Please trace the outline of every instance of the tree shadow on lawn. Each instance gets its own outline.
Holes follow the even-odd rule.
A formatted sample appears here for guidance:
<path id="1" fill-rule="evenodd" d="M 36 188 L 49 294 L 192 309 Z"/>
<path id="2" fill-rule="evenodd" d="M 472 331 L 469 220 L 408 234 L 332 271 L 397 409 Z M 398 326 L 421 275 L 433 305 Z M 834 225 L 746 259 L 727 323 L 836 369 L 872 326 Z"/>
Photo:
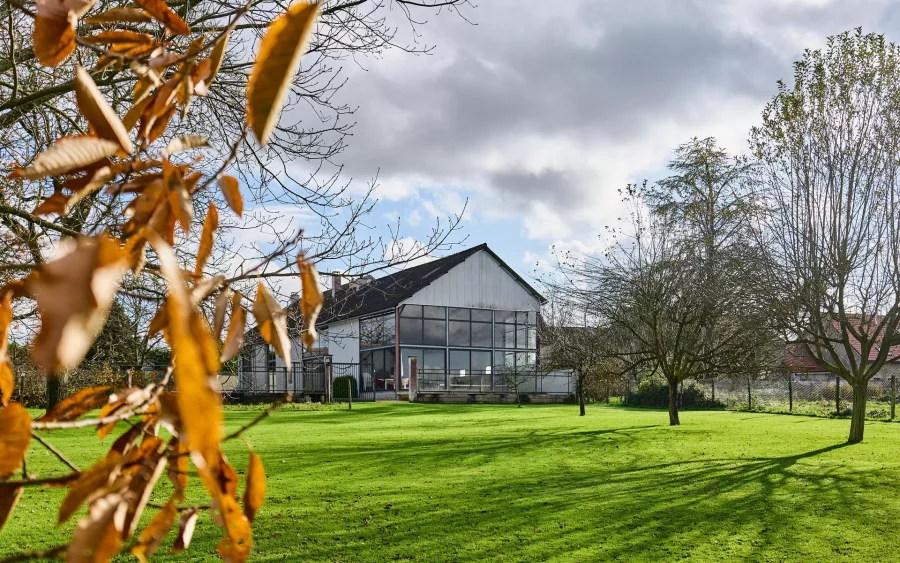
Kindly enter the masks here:
<path id="1" fill-rule="evenodd" d="M 663 424 L 593 430 L 553 431 L 532 430 L 499 436 L 466 434 L 455 438 L 430 438 L 427 433 L 393 438 L 390 443 L 356 443 L 346 440 L 307 452 L 294 472 L 299 480 L 318 473 L 325 462 L 331 471 L 351 471 L 355 481 L 364 484 L 396 479 L 397 484 L 367 490 L 373 504 L 392 505 L 390 510 L 365 519 L 366 525 L 352 524 L 328 532 L 312 528 L 300 532 L 316 539 L 302 550 L 306 559 L 334 559 L 336 542 L 345 560 L 377 560 L 381 558 L 460 561 L 490 560 L 502 555 L 511 560 L 542 560 L 585 550 L 581 559 L 663 560 L 706 551 L 710 560 L 764 557 L 783 552 L 805 560 L 818 558 L 829 533 L 839 538 L 842 525 L 857 530 L 873 529 L 872 500 L 858 497 L 859 491 L 875 491 L 884 486 L 884 478 L 842 467 L 838 460 L 816 464 L 816 457 L 847 447 L 842 443 L 781 457 L 719 457 L 655 463 L 645 450 L 624 448 L 637 440 L 667 440 Z M 321 484 L 324 493 L 340 499 L 353 493 Z M 274 454 L 290 455 L 291 446 L 281 444 Z M 590 463 L 571 457 L 591 452 Z"/>

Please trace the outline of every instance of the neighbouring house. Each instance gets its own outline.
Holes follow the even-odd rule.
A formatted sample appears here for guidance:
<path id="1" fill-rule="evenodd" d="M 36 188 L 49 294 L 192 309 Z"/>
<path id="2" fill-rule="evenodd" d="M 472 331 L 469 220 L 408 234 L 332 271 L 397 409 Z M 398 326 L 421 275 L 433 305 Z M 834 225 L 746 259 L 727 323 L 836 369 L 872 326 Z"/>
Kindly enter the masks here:
<path id="1" fill-rule="evenodd" d="M 832 381 L 836 376 L 818 363 L 808 352 L 804 344 L 797 342 L 790 342 L 785 346 L 784 370 L 796 379 L 806 381 Z M 887 380 L 900 374 L 900 346 L 892 346 L 888 353 L 888 361 L 872 379 L 874 381 Z M 849 341 L 857 362 L 862 353 L 861 343 L 850 334 Z M 849 365 L 849 357 L 840 349 L 838 359 L 829 357 L 825 358 L 831 363 L 836 364 Z M 870 351 L 867 361 L 875 361 L 879 352 L 879 348 L 877 344 Z M 835 320 L 833 327 L 836 338 L 840 337 L 840 324 Z M 876 317 L 875 322 L 881 322 Z"/>
<path id="2" fill-rule="evenodd" d="M 295 334 L 291 373 L 284 369 L 282 362 L 259 338 L 251 338 L 241 353 L 239 388 L 250 392 L 278 392 L 290 390 L 314 394 L 328 380 L 347 374 L 356 380 L 360 396 L 375 399 L 405 399 L 409 395 L 411 358 L 416 358 L 418 400 L 451 401 L 509 400 L 510 389 L 531 394 L 536 401 L 568 397 L 575 390 L 568 374 L 541 374 L 537 367 L 539 348 L 537 332 L 538 314 L 545 299 L 485 244 L 376 278 L 368 276 L 345 281 L 333 275 L 317 325 L 319 340 L 312 351 L 303 350 Z M 289 317 L 297 318 L 295 301 L 288 305 Z"/>

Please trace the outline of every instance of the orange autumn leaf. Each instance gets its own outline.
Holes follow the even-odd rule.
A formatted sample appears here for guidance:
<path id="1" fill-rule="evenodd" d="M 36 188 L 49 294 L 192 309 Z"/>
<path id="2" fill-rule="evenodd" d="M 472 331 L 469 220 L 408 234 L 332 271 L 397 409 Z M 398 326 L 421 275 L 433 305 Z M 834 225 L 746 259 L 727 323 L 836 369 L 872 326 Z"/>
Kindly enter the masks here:
<path id="1" fill-rule="evenodd" d="M 221 67 L 226 52 L 226 48 L 231 34 L 232 29 L 229 29 L 218 40 L 210 55 L 210 72 L 205 81 L 207 85 L 211 84 L 216 76 Z"/>
<path id="2" fill-rule="evenodd" d="M 307 49 L 319 12 L 320 4 L 301 1 L 294 4 L 283 14 L 274 20 L 267 30 L 260 44 L 257 59 L 247 85 L 247 121 L 260 144 L 266 144 L 274 130 L 290 85 L 299 68 L 301 57 Z"/>
<path id="3" fill-rule="evenodd" d="M 126 30 L 111 30 L 107 31 L 102 31 L 92 35 L 81 38 L 83 42 L 91 44 L 108 44 L 125 43 L 130 44 L 129 48 L 136 44 L 150 44 L 154 43 L 153 37 L 147 34 Z"/>
<path id="4" fill-rule="evenodd" d="M 302 286 L 302 293 L 299 305 L 303 321 L 303 331 L 302 340 L 307 349 L 311 349 L 317 338 L 315 325 L 324 302 L 324 298 L 319 281 L 318 273 L 312 263 L 305 259 L 304 254 L 299 254 L 297 260 Z"/>
<path id="5" fill-rule="evenodd" d="M 220 514 L 226 532 L 218 546 L 218 553 L 226 563 L 243 563 L 249 556 L 252 546 L 252 541 L 250 524 L 247 518 L 241 511 L 237 501 L 233 496 L 222 494 L 212 502 Z"/>
<path id="6" fill-rule="evenodd" d="M 184 500 L 184 494 L 188 481 L 188 450 L 185 443 L 174 438 L 170 442 L 172 452 L 169 459 L 169 465 L 167 471 L 167 476 L 172 483 L 175 489 L 175 497 L 180 500 Z"/>
<path id="7" fill-rule="evenodd" d="M 212 251 L 214 240 L 215 232 L 218 228 L 218 213 L 215 204 L 210 204 L 204 223 L 199 245 L 194 275 L 202 276 L 204 266 Z"/>
<path id="8" fill-rule="evenodd" d="M 157 513 L 145 529 L 141 533 L 137 545 L 132 548 L 131 553 L 142 563 L 146 563 L 149 559 L 157 550 L 161 544 L 170 528 L 173 526 L 177 513 L 177 508 L 173 499 L 171 499 Z"/>
<path id="9" fill-rule="evenodd" d="M 0 531 L 2 529 L 14 509 L 24 490 L 24 487 L 20 486 L 18 487 L 0 487 Z"/>
<path id="10" fill-rule="evenodd" d="M 63 400 L 37 420 L 42 422 L 57 421 L 68 421 L 75 420 L 91 410 L 95 409 L 107 404 L 109 398 L 110 386 L 97 386 L 81 390 Z"/>
<path id="11" fill-rule="evenodd" d="M 216 299 L 216 304 L 214 313 L 213 330 L 213 335 L 216 341 L 221 341 L 221 335 L 224 325 L 227 310 L 227 306 L 231 297 L 231 290 L 227 287 L 220 291 Z"/>
<path id="12" fill-rule="evenodd" d="M 145 10 L 164 26 L 172 32 L 181 35 L 190 35 L 190 27 L 162 0 L 136 0 L 136 3 Z"/>
<path id="13" fill-rule="evenodd" d="M 243 498 L 244 512 L 251 524 L 264 501 L 266 489 L 265 472 L 261 459 L 255 452 L 251 451 L 246 477 L 246 484 Z"/>
<path id="14" fill-rule="evenodd" d="M 7 290 L 0 293 L 0 404 L 7 406 L 12 396 L 14 388 L 14 374 L 11 360 L 9 356 L 8 342 L 10 325 L 13 317 L 12 306 L 12 291 Z"/>
<path id="15" fill-rule="evenodd" d="M 35 56 L 42 65 L 50 67 L 55 67 L 70 56 L 76 47 L 76 29 L 77 19 L 74 14 L 60 19 L 43 16 L 38 14 L 35 18 L 32 42 Z"/>
<path id="16" fill-rule="evenodd" d="M 59 256 L 50 262 L 44 264 L 28 277 L 27 286 L 28 295 L 36 300 L 41 317 L 41 328 L 33 343 L 32 356 L 36 364 L 46 372 L 55 373 L 78 364 L 90 347 L 104 325 L 121 278 L 128 266 L 128 257 L 115 240 L 105 235 L 94 237 L 83 237 L 76 240 L 64 239 L 60 246 Z"/>
<path id="17" fill-rule="evenodd" d="M 231 303 L 232 307 L 232 316 L 222 350 L 222 361 L 225 362 L 230 360 L 236 356 L 242 346 L 244 336 L 246 320 L 246 314 L 241 304 L 242 296 L 240 292 L 235 292 L 232 297 Z"/>
<path id="18" fill-rule="evenodd" d="M 242 216 L 243 206 L 243 201 L 237 179 L 232 176 L 227 175 L 218 177 L 217 184 L 222 192 L 227 204 L 239 217 Z"/>
<path id="19" fill-rule="evenodd" d="M 287 313 L 277 302 L 268 289 L 263 283 L 258 283 L 256 298 L 253 304 L 252 311 L 257 323 L 258 330 L 265 341 L 271 345 L 276 353 L 281 357 L 288 371 L 291 369 L 290 341 L 287 330 Z"/>
<path id="20" fill-rule="evenodd" d="M 11 401 L 9 405 L 0 410 L 0 479 L 4 479 L 10 476 L 19 468 L 23 461 L 31 438 L 31 417 L 22 405 Z"/>
<path id="21" fill-rule="evenodd" d="M 219 395 L 211 386 L 210 379 L 217 371 L 210 369 L 209 349 L 216 350 L 211 334 L 203 328 L 203 323 L 194 307 L 171 248 L 158 237 L 153 236 L 150 241 L 158 255 L 162 272 L 166 279 L 169 292 L 167 299 L 168 331 L 174 356 L 175 378 L 178 387 L 177 402 L 183 426 L 185 442 L 192 452 L 198 454 L 194 456 L 195 465 L 202 471 L 214 471 L 218 463 L 219 443 L 222 421 Z"/>
<path id="22" fill-rule="evenodd" d="M 90 24 L 101 24 L 122 22 L 137 23 L 147 23 L 151 21 L 150 16 L 142 10 L 126 7 L 119 7 L 110 9 L 90 17 L 83 19 L 84 22 Z"/>
<path id="23" fill-rule="evenodd" d="M 96 133 L 102 138 L 118 142 L 121 148 L 127 153 L 132 153 L 133 145 L 124 125 L 115 112 L 109 105 L 89 73 L 81 65 L 76 65 L 74 86 L 77 105 L 82 114 Z"/>

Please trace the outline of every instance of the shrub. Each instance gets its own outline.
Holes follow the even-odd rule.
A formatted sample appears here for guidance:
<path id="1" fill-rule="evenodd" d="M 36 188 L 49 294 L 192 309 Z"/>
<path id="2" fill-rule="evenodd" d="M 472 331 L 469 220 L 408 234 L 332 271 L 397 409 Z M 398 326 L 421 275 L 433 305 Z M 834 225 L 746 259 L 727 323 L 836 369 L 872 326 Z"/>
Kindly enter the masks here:
<path id="1" fill-rule="evenodd" d="M 668 386 L 665 381 L 657 378 L 649 378 L 641 381 L 637 390 L 628 390 L 625 395 L 624 404 L 634 406 L 664 408 L 668 406 Z M 679 388 L 680 394 L 680 408 L 698 408 L 725 407 L 720 401 L 713 401 L 701 388 L 692 382 Z"/>
<path id="2" fill-rule="evenodd" d="M 352 390 L 352 398 L 358 398 L 357 380 L 351 376 L 341 376 L 333 379 L 333 397 L 336 399 L 348 399 Z"/>

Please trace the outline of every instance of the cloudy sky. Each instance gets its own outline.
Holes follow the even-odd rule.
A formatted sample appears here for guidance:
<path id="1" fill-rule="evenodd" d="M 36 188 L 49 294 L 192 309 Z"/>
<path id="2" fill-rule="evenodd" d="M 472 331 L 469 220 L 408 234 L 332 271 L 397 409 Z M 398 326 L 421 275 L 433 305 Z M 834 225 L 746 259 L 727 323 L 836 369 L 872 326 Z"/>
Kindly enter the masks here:
<path id="1" fill-rule="evenodd" d="M 859 26 L 900 40 L 900 3 L 878 0 L 558 0 L 477 0 L 477 7 L 464 11 L 474 26 L 449 12 L 434 16 L 421 29 L 424 40 L 437 46 L 432 55 L 415 57 L 397 51 L 350 68 L 349 101 L 359 105 L 358 124 L 342 161 L 350 175 L 363 182 L 380 169 L 379 219 L 403 217 L 405 232 L 420 237 L 436 217 L 458 212 L 468 198 L 464 227 L 468 245 L 486 242 L 523 275 L 530 275 L 551 246 L 593 248 L 603 227 L 618 220 L 618 189 L 630 182 L 663 177 L 672 148 L 694 136 L 714 136 L 731 152 L 745 151 L 747 134 L 780 79 L 791 80 L 791 65 L 806 49 L 823 47 L 827 36 Z"/>

